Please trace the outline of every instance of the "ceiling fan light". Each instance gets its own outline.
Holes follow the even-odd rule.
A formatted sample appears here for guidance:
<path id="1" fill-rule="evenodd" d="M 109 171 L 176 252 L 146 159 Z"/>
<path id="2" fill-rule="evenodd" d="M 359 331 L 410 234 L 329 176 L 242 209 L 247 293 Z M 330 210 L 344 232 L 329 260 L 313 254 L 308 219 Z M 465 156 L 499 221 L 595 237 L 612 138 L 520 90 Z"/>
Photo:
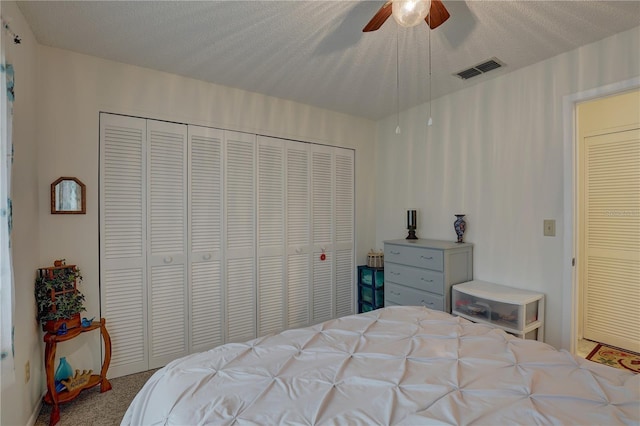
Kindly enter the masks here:
<path id="1" fill-rule="evenodd" d="M 424 21 L 430 10 L 431 0 L 392 0 L 392 15 L 398 24 L 404 27 L 412 27 Z"/>

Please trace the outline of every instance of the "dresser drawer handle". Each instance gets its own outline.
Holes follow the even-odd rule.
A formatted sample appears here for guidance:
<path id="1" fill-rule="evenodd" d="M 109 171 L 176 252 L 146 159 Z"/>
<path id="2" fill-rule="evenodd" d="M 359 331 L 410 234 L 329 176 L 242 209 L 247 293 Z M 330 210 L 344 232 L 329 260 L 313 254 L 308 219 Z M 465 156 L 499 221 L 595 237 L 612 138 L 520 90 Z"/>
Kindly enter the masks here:
<path id="1" fill-rule="evenodd" d="M 426 257 L 426 256 L 421 255 L 420 258 L 423 259 L 428 260 L 432 260 L 433 258 L 433 256 Z"/>
<path id="2" fill-rule="evenodd" d="M 401 293 L 399 292 L 394 291 L 390 290 L 390 292 L 391 294 L 396 296 L 400 296 Z"/>
<path id="3" fill-rule="evenodd" d="M 429 306 L 434 306 L 434 302 L 427 302 L 423 299 L 422 301 L 421 299 L 421 304 L 426 307 L 428 306 L 431 307 Z"/>
<path id="4" fill-rule="evenodd" d="M 390 275 L 393 275 L 398 276 L 402 274 L 400 272 L 390 271 Z"/>
<path id="5" fill-rule="evenodd" d="M 420 281 L 432 283 L 433 281 L 433 279 L 426 279 L 423 277 L 419 278 L 422 280 Z"/>
<path id="6" fill-rule="evenodd" d="M 397 251 L 390 250 L 390 254 L 395 255 L 399 255 L 400 253 L 401 252 Z"/>

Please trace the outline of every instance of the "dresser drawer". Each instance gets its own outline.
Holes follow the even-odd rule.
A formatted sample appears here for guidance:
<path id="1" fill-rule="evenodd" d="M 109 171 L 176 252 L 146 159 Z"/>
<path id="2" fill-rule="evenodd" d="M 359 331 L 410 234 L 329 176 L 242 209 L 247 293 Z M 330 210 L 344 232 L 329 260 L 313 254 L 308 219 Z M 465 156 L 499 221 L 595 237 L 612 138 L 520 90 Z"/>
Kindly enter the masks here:
<path id="1" fill-rule="evenodd" d="M 402 246 L 398 245 L 385 244 L 385 250 L 384 254 L 385 258 L 385 262 L 399 263 L 405 265 L 413 266 L 421 268 L 425 268 L 437 271 L 443 271 L 444 269 L 443 254 L 441 250 L 428 249 L 428 248 Z"/>
<path id="2" fill-rule="evenodd" d="M 392 305 L 396 304 L 408 306 L 424 306 L 436 310 L 444 310 L 445 305 L 443 296 L 434 295 L 408 287 L 402 286 L 387 282 L 385 285 L 385 305 Z"/>
<path id="3" fill-rule="evenodd" d="M 387 263 L 385 272 L 388 282 L 392 282 L 412 287 L 419 290 L 423 290 L 441 295 L 444 295 L 444 277 L 442 272 L 437 272 L 427 269 L 423 269 L 391 263 Z"/>

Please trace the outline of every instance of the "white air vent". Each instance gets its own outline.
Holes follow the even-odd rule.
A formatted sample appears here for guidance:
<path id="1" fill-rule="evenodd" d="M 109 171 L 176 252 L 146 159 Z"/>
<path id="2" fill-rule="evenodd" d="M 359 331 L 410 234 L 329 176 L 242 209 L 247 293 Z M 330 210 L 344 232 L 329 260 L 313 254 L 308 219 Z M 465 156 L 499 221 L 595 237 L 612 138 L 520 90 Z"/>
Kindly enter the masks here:
<path id="1" fill-rule="evenodd" d="M 484 62 L 467 69 L 461 71 L 453 74 L 453 75 L 465 80 L 504 66 L 504 64 L 495 57 Z"/>

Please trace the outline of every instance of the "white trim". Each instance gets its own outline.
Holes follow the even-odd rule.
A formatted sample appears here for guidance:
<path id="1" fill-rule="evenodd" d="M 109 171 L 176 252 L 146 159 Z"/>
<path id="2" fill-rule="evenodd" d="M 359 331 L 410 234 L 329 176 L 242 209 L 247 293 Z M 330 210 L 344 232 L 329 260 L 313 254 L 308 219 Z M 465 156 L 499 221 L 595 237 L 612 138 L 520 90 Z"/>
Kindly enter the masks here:
<path id="1" fill-rule="evenodd" d="M 576 179 L 575 172 L 576 150 L 575 107 L 577 103 L 596 98 L 608 96 L 617 93 L 640 87 L 640 76 L 634 78 L 581 92 L 569 95 L 563 96 L 564 186 L 564 224 L 563 243 L 564 247 L 563 260 L 562 316 L 561 347 L 568 350 L 574 355 L 576 351 L 578 318 L 577 317 L 577 288 L 572 261 L 576 253 L 576 232 L 575 227 L 576 223 L 575 212 L 576 204 L 575 183 Z"/>
<path id="2" fill-rule="evenodd" d="M 46 395 L 46 391 L 41 393 L 42 394 L 38 402 L 34 408 L 31 415 L 27 421 L 26 425 L 29 426 L 33 426 L 35 425 L 38 418 L 42 409 L 43 403 L 43 399 Z"/>

